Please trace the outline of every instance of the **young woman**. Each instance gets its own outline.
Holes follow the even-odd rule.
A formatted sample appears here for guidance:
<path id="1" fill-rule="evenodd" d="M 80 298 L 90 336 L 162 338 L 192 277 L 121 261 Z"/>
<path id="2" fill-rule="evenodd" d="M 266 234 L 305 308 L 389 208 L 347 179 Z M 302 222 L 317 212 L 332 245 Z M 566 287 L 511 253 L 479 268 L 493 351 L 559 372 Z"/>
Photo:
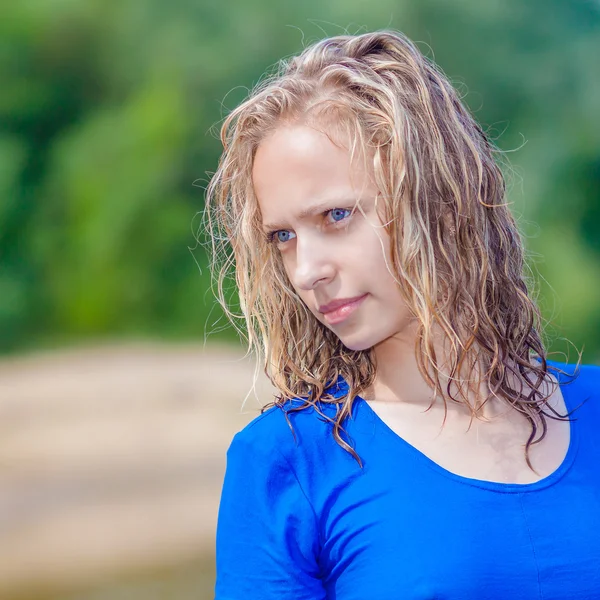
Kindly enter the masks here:
<path id="1" fill-rule="evenodd" d="M 222 128 L 223 157 L 209 187 L 206 207 L 220 301 L 235 324 L 224 297 L 224 280 L 233 265 L 248 340 L 280 395 L 231 441 L 219 512 L 216 542 L 216 600 L 321 599 L 580 599 L 600 598 L 600 366 L 548 361 L 540 332 L 541 317 L 525 281 L 523 244 L 506 202 L 504 179 L 494 159 L 494 148 L 438 69 L 399 32 L 381 32 L 324 39 L 285 63 L 228 116 Z"/>

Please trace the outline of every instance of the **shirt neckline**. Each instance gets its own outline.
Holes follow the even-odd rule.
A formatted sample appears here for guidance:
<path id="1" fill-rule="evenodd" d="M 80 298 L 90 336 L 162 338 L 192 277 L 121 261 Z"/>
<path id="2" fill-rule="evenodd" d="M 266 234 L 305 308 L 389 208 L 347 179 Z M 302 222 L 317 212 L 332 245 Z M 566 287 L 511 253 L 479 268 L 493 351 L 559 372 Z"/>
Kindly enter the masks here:
<path id="1" fill-rule="evenodd" d="M 570 416 L 569 423 L 570 437 L 567 452 L 560 465 L 551 473 L 538 481 L 526 483 L 506 483 L 467 477 L 453 472 L 443 467 L 411 444 L 390 428 L 364 398 L 357 396 L 359 412 L 362 408 L 367 411 L 377 424 L 379 429 L 394 443 L 402 446 L 426 465 L 438 473 L 459 483 L 503 493 L 520 493 L 538 491 L 551 486 L 559 481 L 569 470 L 573 464 L 579 447 L 579 438 L 577 424 Z M 567 414 L 573 409 L 574 404 L 565 381 L 566 375 L 555 371 L 553 373 L 557 379 L 564 401 Z M 558 363 L 554 361 L 546 360 L 548 365 L 553 367 Z M 567 367 L 563 363 L 560 367 Z"/>

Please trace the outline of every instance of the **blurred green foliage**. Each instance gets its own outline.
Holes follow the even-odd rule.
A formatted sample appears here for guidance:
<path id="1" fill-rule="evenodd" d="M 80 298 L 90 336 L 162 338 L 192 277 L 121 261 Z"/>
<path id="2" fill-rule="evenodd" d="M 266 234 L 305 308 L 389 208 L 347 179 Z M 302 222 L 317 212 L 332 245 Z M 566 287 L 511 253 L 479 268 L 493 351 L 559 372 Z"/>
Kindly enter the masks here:
<path id="1" fill-rule="evenodd" d="M 401 0 L 307 2 L 301 3 L 233 0 L 227 3 L 184 0 L 19 0 L 0 8 L 0 350 L 5 351 L 107 336 L 148 335 L 191 339 L 207 335 L 235 338 L 214 301 L 203 251 L 193 241 L 205 185 L 218 160 L 220 145 L 216 135 L 220 121 L 275 62 L 322 36 L 392 27 L 403 31 L 438 63 L 464 95 L 466 103 L 513 164 L 509 174 L 510 197 L 528 244 L 552 343 L 564 336 L 596 357 L 600 355 L 600 124 L 600 4 L 588 0 L 487 1 Z"/>

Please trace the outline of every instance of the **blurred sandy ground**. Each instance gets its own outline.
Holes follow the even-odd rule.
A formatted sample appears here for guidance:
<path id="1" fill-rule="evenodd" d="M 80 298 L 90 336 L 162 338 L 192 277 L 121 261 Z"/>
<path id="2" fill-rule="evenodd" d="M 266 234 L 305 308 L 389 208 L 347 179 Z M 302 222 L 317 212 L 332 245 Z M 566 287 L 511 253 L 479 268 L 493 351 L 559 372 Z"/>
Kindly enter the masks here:
<path id="1" fill-rule="evenodd" d="M 0 595 L 1 599 L 26 598 L 112 599 L 123 598 L 212 598 L 214 587 L 214 538 L 219 498 L 225 467 L 226 451 L 233 435 L 260 412 L 260 407 L 272 399 L 273 388 L 261 372 L 255 395 L 251 391 L 255 362 L 235 347 L 132 344 L 128 345 L 77 348 L 66 351 L 7 358 L 0 362 Z"/>

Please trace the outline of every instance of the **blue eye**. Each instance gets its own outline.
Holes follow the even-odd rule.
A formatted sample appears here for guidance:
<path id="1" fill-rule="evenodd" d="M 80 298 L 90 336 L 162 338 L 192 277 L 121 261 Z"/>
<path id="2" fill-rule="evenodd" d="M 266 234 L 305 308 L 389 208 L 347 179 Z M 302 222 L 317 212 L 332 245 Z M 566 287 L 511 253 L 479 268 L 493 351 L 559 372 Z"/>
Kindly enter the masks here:
<path id="1" fill-rule="evenodd" d="M 266 239 L 268 243 L 284 243 L 290 240 L 288 239 L 281 239 L 280 234 L 289 234 L 290 232 L 286 230 L 276 230 L 266 234 Z"/>
<path id="2" fill-rule="evenodd" d="M 273 233 L 277 236 L 277 241 L 281 242 L 282 243 L 288 241 L 288 239 L 280 239 L 282 238 L 278 236 L 281 234 L 285 234 L 289 235 L 290 232 L 285 230 L 280 230 Z"/>
<path id="3" fill-rule="evenodd" d="M 338 216 L 341 213 L 348 212 L 348 213 L 352 212 L 348 209 L 335 208 L 330 211 L 327 211 L 334 215 L 337 213 Z M 341 221 L 344 217 L 343 213 L 341 219 L 334 221 L 337 222 Z M 334 218 L 335 220 L 335 215 Z"/>
<path id="4" fill-rule="evenodd" d="M 343 208 L 335 208 L 323 212 L 322 215 L 325 216 L 332 214 L 334 219 L 333 224 L 339 223 L 352 214 L 352 210 Z M 267 234 L 267 241 L 270 243 L 284 243 L 288 241 L 290 232 L 287 230 L 276 230 Z M 283 240 L 280 236 L 281 234 L 289 236 Z"/>

